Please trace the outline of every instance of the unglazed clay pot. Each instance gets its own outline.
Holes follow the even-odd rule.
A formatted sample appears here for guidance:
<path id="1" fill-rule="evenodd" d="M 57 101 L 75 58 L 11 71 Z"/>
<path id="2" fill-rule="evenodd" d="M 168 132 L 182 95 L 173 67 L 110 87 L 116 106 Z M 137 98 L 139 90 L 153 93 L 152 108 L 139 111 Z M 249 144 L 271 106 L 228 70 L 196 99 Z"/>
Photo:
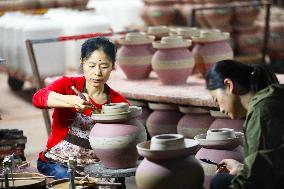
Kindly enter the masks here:
<path id="1" fill-rule="evenodd" d="M 230 35 L 230 34 L 225 32 L 221 32 L 217 30 L 203 30 L 205 31 L 200 31 L 200 36 L 196 37 L 192 37 L 193 42 L 197 44 L 195 46 L 193 49 L 193 53 L 195 60 L 195 65 L 199 72 L 204 76 L 206 75 L 207 71 L 211 68 L 213 64 L 219 61 L 227 59 L 233 59 L 233 51 L 231 47 L 228 43 L 227 40 L 229 39 Z"/>
<path id="2" fill-rule="evenodd" d="M 172 5 L 176 3 L 176 1 L 174 0 L 157 0 L 153 1 L 149 0 L 145 0 L 143 1 L 147 3 L 144 5 L 148 6 L 147 12 L 148 14 L 147 18 L 148 17 L 153 25 L 172 25 L 174 21 L 175 15 L 175 10 Z"/>
<path id="3" fill-rule="evenodd" d="M 183 113 L 185 114 L 180 120 L 178 123 L 177 127 L 177 131 L 178 133 L 183 135 L 187 138 L 194 138 L 196 135 L 201 134 L 207 132 L 208 129 L 211 124 L 214 120 L 214 118 L 210 115 L 208 110 L 200 108 L 179 106 L 179 110 Z"/>
<path id="4" fill-rule="evenodd" d="M 149 108 L 153 110 L 153 111 L 149 116 L 146 122 L 146 126 L 149 133 L 151 137 L 161 134 L 173 134 L 177 133 L 177 125 L 183 114 L 180 113 L 176 105 L 165 104 L 149 103 Z"/>
<path id="5" fill-rule="evenodd" d="M 105 123 L 98 123 L 98 119 L 96 123 L 92 129 L 89 136 L 89 141 L 96 155 L 101 161 L 104 166 L 108 168 L 112 168 L 116 169 L 121 168 L 126 168 L 135 166 L 138 156 L 137 151 L 135 146 L 141 142 L 146 141 L 146 132 L 144 126 L 135 118 L 130 119 L 130 120 L 122 122 L 113 122 L 109 120 Z M 118 115 L 122 113 L 117 113 Z"/>
<path id="6" fill-rule="evenodd" d="M 191 44 L 191 40 L 186 40 L 179 36 L 169 36 L 167 37 L 163 37 L 160 42 L 153 42 L 153 47 L 157 50 L 153 56 L 152 60 L 152 64 L 153 70 L 157 73 L 158 77 L 162 82 L 163 84 L 168 85 L 178 85 L 185 84 L 189 75 L 191 74 L 194 64 L 194 60 L 192 55 L 188 48 Z"/>
<path id="7" fill-rule="evenodd" d="M 148 78 L 150 73 L 152 69 L 151 65 L 151 61 L 153 53 L 153 50 L 151 44 L 154 40 L 154 36 L 149 36 L 145 34 L 141 33 L 127 33 L 126 36 L 118 41 L 122 46 L 119 49 L 117 53 L 117 62 L 129 80 L 130 79 L 135 80 L 144 79 Z"/>
<path id="8" fill-rule="evenodd" d="M 199 162 L 195 159 L 193 155 L 197 149 L 199 143 L 190 139 L 184 139 L 184 143 L 180 143 L 175 140 L 175 135 L 158 135 L 150 141 L 144 142 L 137 145 L 137 150 L 140 155 L 145 157 L 138 167 L 136 173 L 136 184 L 138 189 L 171 189 L 175 188 L 182 189 L 201 189 L 203 184 L 204 174 Z M 176 135 L 176 139 L 177 138 L 181 139 L 182 135 Z M 153 142 L 158 143 L 158 145 L 153 145 Z M 174 147 L 174 148 L 167 149 L 167 147 Z"/>
<path id="9" fill-rule="evenodd" d="M 215 119 L 210 126 L 210 129 L 226 128 L 230 128 L 235 130 L 236 131 L 243 131 L 243 127 L 244 121 L 243 119 L 233 119 L 235 120 L 229 119 L 222 119 L 218 118 L 220 119 Z"/>
<path id="10" fill-rule="evenodd" d="M 237 27 L 235 28 L 237 49 L 240 54 L 245 54 L 243 55 L 252 54 L 260 53 L 263 45 L 263 36 L 259 31 L 258 33 L 257 27 L 253 26 L 248 26 L 250 27 Z"/>
<path id="11" fill-rule="evenodd" d="M 164 26 L 151 26 L 147 28 L 147 33 L 148 35 L 155 36 L 155 41 L 157 41 L 161 40 L 162 36 L 163 37 L 169 36 L 170 30 L 168 27 Z"/>

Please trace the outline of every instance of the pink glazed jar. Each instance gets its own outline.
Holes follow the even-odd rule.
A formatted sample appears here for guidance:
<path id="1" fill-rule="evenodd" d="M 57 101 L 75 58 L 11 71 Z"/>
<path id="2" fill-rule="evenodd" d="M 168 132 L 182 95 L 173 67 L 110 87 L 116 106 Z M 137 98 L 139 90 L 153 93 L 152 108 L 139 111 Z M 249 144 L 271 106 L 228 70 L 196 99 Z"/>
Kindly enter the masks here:
<path id="1" fill-rule="evenodd" d="M 146 141 L 146 131 L 143 125 L 135 118 L 142 114 L 142 109 L 138 107 L 131 106 L 128 110 L 119 111 L 123 108 L 112 109 L 108 108 L 109 113 L 105 112 L 104 114 L 93 114 L 92 117 L 96 122 L 90 133 L 89 137 L 89 141 L 93 150 L 94 150 L 96 155 L 101 161 L 104 166 L 108 168 L 112 168 L 116 169 L 123 168 L 134 167 L 138 158 L 138 154 L 136 149 L 136 145 L 141 142 Z"/>
<path id="2" fill-rule="evenodd" d="M 206 133 L 211 124 L 214 120 L 214 118 L 210 115 L 208 110 L 203 108 L 191 107 L 179 106 L 180 113 L 181 112 L 185 114 L 179 121 L 177 126 L 177 130 L 178 134 L 181 134 L 187 138 L 193 138 L 197 135 L 199 134 Z"/>
<path id="3" fill-rule="evenodd" d="M 191 46 L 191 40 L 186 40 L 179 36 L 170 36 L 166 37 L 163 37 L 161 41 L 153 42 L 153 47 L 157 50 L 153 56 L 152 61 L 152 65 L 153 69 L 157 74 L 162 83 L 166 85 L 181 85 L 186 83 L 188 77 L 191 73 L 194 65 L 194 59 L 191 52 L 188 49 L 189 46 Z"/>
<path id="4" fill-rule="evenodd" d="M 176 134 L 177 132 L 177 125 L 183 114 L 178 111 L 178 107 L 176 105 L 172 104 L 151 103 L 149 103 L 149 108 L 153 110 L 153 111 L 149 116 L 146 122 L 147 131 L 151 137 L 161 134 Z"/>
<path id="5" fill-rule="evenodd" d="M 207 71 L 211 68 L 213 64 L 219 61 L 227 59 L 233 59 L 233 51 L 231 47 L 228 43 L 227 41 L 230 37 L 230 34 L 226 32 L 221 32 L 217 30 L 202 30 L 204 31 L 200 31 L 200 36 L 195 37 L 197 36 L 192 37 L 193 42 L 197 45 L 193 48 L 193 53 L 195 60 L 195 66 L 199 69 L 198 71 L 204 76 L 206 75 Z"/>
<path id="6" fill-rule="evenodd" d="M 145 157 L 138 167 L 135 175 L 137 188 L 140 189 L 176 189 L 174 188 L 183 189 L 201 189 L 203 184 L 204 174 L 201 166 L 199 162 L 195 159 L 193 155 L 196 151 L 198 147 L 198 142 L 194 140 L 190 139 L 184 139 L 182 135 L 171 135 L 165 134 L 167 135 L 158 135 L 152 138 L 151 141 L 143 142 L 137 145 L 138 152 L 141 156 Z"/>
<path id="7" fill-rule="evenodd" d="M 151 71 L 152 70 L 151 63 L 152 56 L 154 52 L 151 44 L 154 40 L 154 36 L 149 36 L 145 34 L 141 33 L 128 33 L 125 37 L 118 40 L 118 44 L 122 45 L 119 49 L 117 53 L 117 62 L 127 77 L 128 79 L 137 80 L 146 79 L 148 78 Z"/>

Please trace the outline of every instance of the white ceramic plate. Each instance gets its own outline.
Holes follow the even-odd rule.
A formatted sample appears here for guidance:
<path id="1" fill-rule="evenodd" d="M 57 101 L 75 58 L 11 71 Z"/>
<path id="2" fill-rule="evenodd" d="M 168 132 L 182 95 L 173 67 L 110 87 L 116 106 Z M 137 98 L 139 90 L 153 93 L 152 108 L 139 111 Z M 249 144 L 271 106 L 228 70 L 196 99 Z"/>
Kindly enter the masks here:
<path id="1" fill-rule="evenodd" d="M 129 109 L 129 111 L 120 113 L 112 114 L 92 114 L 91 117 L 93 119 L 97 122 L 100 123 L 110 123 L 126 121 L 133 118 L 140 116 L 142 113 L 142 108 L 140 107 L 134 106 L 130 106 Z"/>

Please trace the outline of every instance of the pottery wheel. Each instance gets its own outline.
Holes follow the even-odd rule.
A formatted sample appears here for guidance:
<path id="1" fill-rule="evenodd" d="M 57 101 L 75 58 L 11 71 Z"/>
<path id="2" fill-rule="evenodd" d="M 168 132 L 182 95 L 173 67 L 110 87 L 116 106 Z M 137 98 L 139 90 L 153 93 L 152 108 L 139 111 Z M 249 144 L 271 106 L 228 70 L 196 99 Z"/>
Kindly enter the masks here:
<path id="1" fill-rule="evenodd" d="M 85 167 L 84 172 L 92 177 L 102 178 L 103 177 L 111 177 L 115 178 L 120 177 L 127 177 L 134 176 L 137 168 L 139 164 L 142 161 L 138 161 L 135 167 L 122 169 L 111 169 L 104 167 L 101 163 L 91 164 Z"/>

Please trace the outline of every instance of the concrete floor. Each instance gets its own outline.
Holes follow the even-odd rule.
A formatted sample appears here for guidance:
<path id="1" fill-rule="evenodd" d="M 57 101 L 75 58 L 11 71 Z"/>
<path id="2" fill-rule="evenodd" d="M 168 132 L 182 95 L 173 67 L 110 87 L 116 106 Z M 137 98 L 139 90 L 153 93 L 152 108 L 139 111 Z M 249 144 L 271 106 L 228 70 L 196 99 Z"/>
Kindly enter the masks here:
<path id="1" fill-rule="evenodd" d="M 25 150 L 25 154 L 27 161 L 31 163 L 32 166 L 36 166 L 36 162 L 39 152 L 45 149 L 45 145 L 48 138 L 41 110 L 34 107 L 31 102 L 34 91 L 30 86 L 28 82 L 25 83 L 23 90 L 19 92 L 15 92 L 11 91 L 7 83 L 7 74 L 4 72 L 0 72 L 0 113 L 2 120 L 0 120 L 0 129 L 18 129 L 23 130 L 24 134 L 27 138 L 27 142 Z M 131 177 L 126 179 L 126 183 L 127 189 L 135 189 L 135 177 Z"/>

